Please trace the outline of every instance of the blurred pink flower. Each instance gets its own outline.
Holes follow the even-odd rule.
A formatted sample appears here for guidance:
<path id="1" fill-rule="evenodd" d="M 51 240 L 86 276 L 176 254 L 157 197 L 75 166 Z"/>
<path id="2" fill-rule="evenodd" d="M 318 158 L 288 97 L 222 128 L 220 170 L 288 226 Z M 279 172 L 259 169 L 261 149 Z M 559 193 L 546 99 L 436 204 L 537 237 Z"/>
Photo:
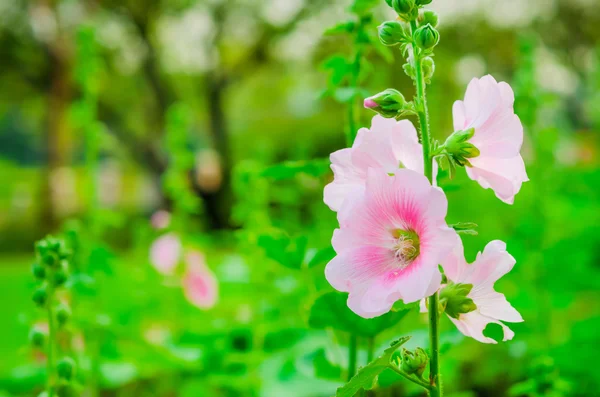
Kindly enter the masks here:
<path id="1" fill-rule="evenodd" d="M 494 339 L 484 336 L 483 331 L 489 323 L 499 324 L 504 330 L 504 341 L 514 338 L 514 332 L 500 321 L 513 322 L 522 322 L 523 318 L 511 305 L 506 299 L 504 295 L 494 290 L 494 285 L 497 280 L 512 269 L 516 261 L 506 250 L 506 244 L 498 239 L 487 244 L 483 252 L 478 254 L 476 259 L 470 266 L 465 259 L 462 241 L 458 238 L 458 242 L 452 252 L 442 263 L 446 277 L 456 284 L 472 284 L 473 286 L 467 297 L 472 299 L 477 307 L 474 311 L 462 314 L 456 319 L 449 316 L 450 319 L 464 335 L 469 336 L 483 343 L 497 343 Z"/>
<path id="2" fill-rule="evenodd" d="M 334 180 L 324 188 L 324 202 L 334 211 L 339 211 L 345 198 L 360 194 L 364 189 L 368 168 L 380 168 L 391 174 L 395 173 L 401 167 L 423 173 L 423 160 L 421 144 L 418 142 L 417 133 L 411 122 L 407 120 L 396 121 L 395 119 L 387 119 L 377 115 L 372 118 L 372 124 L 370 129 L 364 128 L 360 129 L 352 147 L 340 150 L 331 154 L 332 169 L 334 173 Z"/>
<path id="3" fill-rule="evenodd" d="M 446 225 L 447 200 L 442 190 L 431 186 L 426 177 L 417 172 L 405 169 L 397 169 L 394 176 L 389 176 L 385 169 L 370 169 L 367 174 L 365 193 L 350 197 L 338 213 L 340 228 L 335 230 L 332 241 L 337 256 L 328 263 L 325 270 L 326 279 L 338 291 L 349 292 L 348 307 L 363 318 L 371 318 L 385 313 L 390 310 L 395 301 L 402 299 L 405 303 L 417 301 L 436 291 L 442 281 L 438 265 L 455 244 L 456 233 Z"/>
<path id="4" fill-rule="evenodd" d="M 182 245 L 178 236 L 172 233 L 168 233 L 156 239 L 153 243 L 150 249 L 150 260 L 155 269 L 164 275 L 168 275 L 172 274 L 180 260 L 182 252 Z"/>
<path id="5" fill-rule="evenodd" d="M 514 94 L 510 86 L 504 82 L 499 83 L 489 74 L 480 79 L 474 78 L 468 85 L 464 100 L 455 102 L 453 107 L 454 131 L 474 128 L 474 136 L 468 140 L 480 151 L 479 156 L 468 159 L 473 167 L 466 167 L 466 171 L 469 177 L 477 182 L 485 189 L 492 188 L 499 199 L 509 204 L 514 203 L 514 197 L 520 190 L 522 183 L 529 180 L 527 176 L 520 150 L 523 142 L 523 127 L 518 117 L 513 111 Z"/>
<path id="6" fill-rule="evenodd" d="M 204 256 L 200 251 L 191 251 L 186 254 L 186 261 L 188 268 L 183 280 L 184 293 L 189 302 L 195 306 L 202 309 L 207 309 L 211 308 L 216 304 L 218 297 L 218 285 L 217 280 L 213 272 L 206 266 Z"/>
<path id="7" fill-rule="evenodd" d="M 167 228 L 169 226 L 171 219 L 171 215 L 168 211 L 164 210 L 159 210 L 154 213 L 151 218 L 151 224 L 155 229 L 159 230 Z"/>

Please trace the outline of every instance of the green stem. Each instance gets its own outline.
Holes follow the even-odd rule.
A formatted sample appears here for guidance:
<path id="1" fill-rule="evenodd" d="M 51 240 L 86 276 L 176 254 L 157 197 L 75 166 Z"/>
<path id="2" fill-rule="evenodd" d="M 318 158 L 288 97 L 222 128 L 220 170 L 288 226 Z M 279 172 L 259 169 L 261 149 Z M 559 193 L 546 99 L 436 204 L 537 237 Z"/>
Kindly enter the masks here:
<path id="1" fill-rule="evenodd" d="M 393 364 L 389 364 L 389 368 L 406 379 L 426 389 L 431 391 L 433 394 L 432 388 L 428 383 L 410 375 L 404 372 Z"/>
<path id="2" fill-rule="evenodd" d="M 369 337 L 367 341 L 368 345 L 367 350 L 367 361 L 368 363 L 372 361 L 374 357 L 374 353 L 375 337 Z"/>
<path id="3" fill-rule="evenodd" d="M 357 348 L 358 340 L 357 335 L 353 334 L 350 337 L 350 341 L 349 345 L 348 354 L 349 359 L 348 360 L 348 381 L 353 377 L 356 371 L 357 353 Z"/>
<path id="4" fill-rule="evenodd" d="M 416 46 L 413 44 L 412 48 L 415 67 L 415 71 L 417 106 L 417 112 L 420 124 L 421 138 L 423 151 L 424 169 L 424 173 L 430 182 L 433 183 L 432 166 L 432 160 L 430 152 L 430 136 L 427 104 L 424 77 L 421 62 L 420 54 Z M 430 373 L 429 377 L 430 385 L 429 389 L 431 397 L 442 397 L 442 391 L 439 366 L 439 323 L 438 302 L 438 294 L 437 292 L 429 298 L 429 332 L 431 348 L 430 357 Z M 416 31 L 417 27 L 416 21 L 410 21 L 412 35 Z"/>
<path id="5" fill-rule="evenodd" d="M 53 396 L 53 374 L 55 366 L 54 365 L 54 355 L 55 333 L 55 329 L 53 307 L 53 289 L 51 285 L 48 288 L 47 312 L 48 318 L 48 330 L 47 365 L 47 392 L 49 397 Z"/>
<path id="6" fill-rule="evenodd" d="M 347 146 L 351 147 L 355 139 L 357 132 L 358 125 L 357 118 L 358 110 L 357 112 L 358 104 L 354 96 L 348 104 L 348 116 L 347 114 L 348 119 L 346 135 Z M 358 85 L 358 79 L 360 72 L 360 61 L 362 54 L 361 50 L 357 49 L 354 55 L 354 58 L 352 66 L 352 70 L 349 87 L 355 91 Z"/>

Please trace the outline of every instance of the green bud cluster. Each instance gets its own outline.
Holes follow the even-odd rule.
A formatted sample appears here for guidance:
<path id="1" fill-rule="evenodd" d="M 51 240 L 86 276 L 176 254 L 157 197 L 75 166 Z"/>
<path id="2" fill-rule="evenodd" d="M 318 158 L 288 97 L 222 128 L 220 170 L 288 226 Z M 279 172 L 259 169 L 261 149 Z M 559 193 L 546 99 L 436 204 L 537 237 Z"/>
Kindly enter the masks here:
<path id="1" fill-rule="evenodd" d="M 473 301 L 468 295 L 474 286 L 471 284 L 465 284 L 457 283 L 459 284 L 450 283 L 440 291 L 440 304 L 443 310 L 452 318 L 458 319 L 461 314 L 465 314 L 473 311 L 477 309 L 477 307 Z"/>
<path id="2" fill-rule="evenodd" d="M 467 141 L 474 136 L 475 132 L 474 128 L 470 128 L 465 130 L 456 131 L 447 138 L 443 146 L 445 152 L 450 158 L 450 160 L 461 166 L 471 166 L 471 165 L 468 159 L 477 157 L 480 155 L 480 151 L 471 143 Z"/>
<path id="3" fill-rule="evenodd" d="M 422 348 L 418 348 L 413 352 L 403 348 L 402 357 L 401 368 L 406 374 L 410 375 L 414 374 L 418 377 L 421 378 L 427 366 L 428 360 L 428 355 Z"/>

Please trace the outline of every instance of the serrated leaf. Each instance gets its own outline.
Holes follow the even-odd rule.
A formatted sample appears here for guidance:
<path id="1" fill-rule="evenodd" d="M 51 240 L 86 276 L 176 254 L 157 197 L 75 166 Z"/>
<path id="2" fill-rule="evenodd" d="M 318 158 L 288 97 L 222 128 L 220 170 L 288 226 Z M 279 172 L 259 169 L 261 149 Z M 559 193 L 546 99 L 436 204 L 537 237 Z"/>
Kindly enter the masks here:
<path id="1" fill-rule="evenodd" d="M 307 268 L 311 268 L 328 262 L 335 257 L 336 253 L 332 246 L 330 246 L 325 248 L 318 250 L 307 260 Z"/>
<path id="2" fill-rule="evenodd" d="M 309 319 L 309 326 L 320 329 L 328 327 L 366 337 L 374 337 L 382 331 L 395 325 L 407 315 L 411 308 L 400 309 L 396 311 L 391 311 L 381 316 L 375 318 L 369 319 L 362 318 L 351 311 L 347 305 L 347 294 L 336 292 L 328 292 L 316 299 L 311 309 Z"/>
<path id="3" fill-rule="evenodd" d="M 360 389 L 371 390 L 376 382 L 379 374 L 389 367 L 392 358 L 397 349 L 400 347 L 410 339 L 410 337 L 403 337 L 392 343 L 390 347 L 386 349 L 382 355 L 360 369 L 354 377 L 345 385 L 337 389 L 336 397 L 353 397 Z"/>

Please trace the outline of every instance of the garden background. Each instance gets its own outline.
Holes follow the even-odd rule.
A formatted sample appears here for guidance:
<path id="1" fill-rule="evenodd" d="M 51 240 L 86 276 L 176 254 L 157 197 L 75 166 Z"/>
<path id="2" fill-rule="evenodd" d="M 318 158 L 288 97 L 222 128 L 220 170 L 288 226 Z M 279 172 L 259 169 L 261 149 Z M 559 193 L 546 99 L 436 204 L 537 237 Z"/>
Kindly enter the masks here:
<path id="1" fill-rule="evenodd" d="M 323 279 L 336 217 L 322 202 L 323 186 L 331 180 L 328 154 L 344 147 L 348 101 L 360 101 L 335 85 L 339 62 L 352 58 L 352 44 L 346 35 L 324 34 L 332 26 L 355 18 L 348 1 L 280 0 L 103 0 L 0 0 L 0 396 L 37 396 L 45 383 L 44 357 L 28 344 L 29 329 L 44 317 L 30 299 L 35 285 L 29 269 L 34 260 L 33 242 L 52 232 L 76 242 L 80 267 L 72 286 L 73 316 L 68 343 L 76 353 L 83 396 L 329 396 L 344 382 L 349 334 L 318 322 L 335 314 L 315 311 L 314 300 L 333 289 Z M 517 336 L 509 342 L 486 346 L 463 336 L 444 318 L 442 322 L 442 367 L 448 396 L 600 396 L 600 374 L 596 371 L 600 323 L 600 165 L 600 5 L 597 0 L 436 0 L 428 7 L 439 13 L 442 40 L 436 49 L 436 70 L 428 95 L 433 135 L 441 140 L 452 131 L 451 106 L 462 97 L 469 79 L 489 73 L 511 84 L 516 94 L 515 108 L 525 127 L 523 154 L 529 177 L 511 208 L 462 174 L 442 183 L 450 202 L 448 222 L 476 222 L 480 234 L 463 238 L 468 260 L 490 240 L 503 239 L 518 265 L 498 286 L 526 320 L 511 326 Z M 149 249 L 161 232 L 151 228 L 150 217 L 160 208 L 173 212 L 173 228 L 187 246 L 201 251 L 218 281 L 218 301 L 212 309 L 198 308 L 185 299 L 178 276 L 163 276 L 150 265 Z M 410 97 L 415 90 L 403 72 L 401 54 L 374 44 L 366 56 L 360 84 L 366 97 L 393 85 Z M 359 364 L 365 364 L 370 342 L 379 354 L 395 337 L 412 334 L 411 346 L 426 345 L 426 319 L 414 309 L 378 336 L 359 335 Z M 387 372 L 379 378 L 382 396 L 420 396 L 418 388 Z M 383 1 L 373 9 L 372 33 L 380 22 L 393 17 Z M 372 112 L 356 107 L 359 126 L 369 127 Z"/>

